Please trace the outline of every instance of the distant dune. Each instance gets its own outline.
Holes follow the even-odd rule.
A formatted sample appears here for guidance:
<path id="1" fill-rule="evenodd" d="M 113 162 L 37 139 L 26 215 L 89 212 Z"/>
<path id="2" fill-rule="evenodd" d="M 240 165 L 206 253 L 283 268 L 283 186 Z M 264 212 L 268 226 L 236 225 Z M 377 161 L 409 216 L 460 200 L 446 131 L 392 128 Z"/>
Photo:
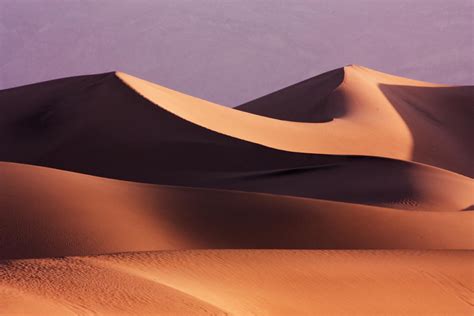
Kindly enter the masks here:
<path id="1" fill-rule="evenodd" d="M 474 88 L 437 85 L 388 75 L 360 66 L 351 65 L 322 74 L 231 109 L 175 91 L 120 72 L 66 78 L 0 91 L 0 293 L 0 313 L 85 314 L 244 315 L 385 314 L 406 315 L 467 315 L 473 312 L 473 281 L 474 219 L 473 145 Z"/>
<path id="2" fill-rule="evenodd" d="M 212 103 L 182 94 L 123 73 L 116 73 L 122 80 L 150 101 L 186 120 L 220 133 L 281 150 L 320 154 L 365 155 L 386 157 L 426 163 L 470 176 L 474 175 L 474 169 L 469 158 L 474 155 L 474 151 L 468 140 L 474 131 L 470 118 L 474 116 L 472 103 L 474 87 L 454 87 L 431 84 L 385 74 L 360 66 L 348 66 L 331 73 L 316 77 L 245 104 L 237 108 L 257 115 L 244 114 Z M 281 121 L 295 119 L 306 122 L 323 121 L 316 124 Z M 281 118 L 279 120 L 265 118 L 259 115 Z M 197 104 L 193 108 L 188 104 Z"/>

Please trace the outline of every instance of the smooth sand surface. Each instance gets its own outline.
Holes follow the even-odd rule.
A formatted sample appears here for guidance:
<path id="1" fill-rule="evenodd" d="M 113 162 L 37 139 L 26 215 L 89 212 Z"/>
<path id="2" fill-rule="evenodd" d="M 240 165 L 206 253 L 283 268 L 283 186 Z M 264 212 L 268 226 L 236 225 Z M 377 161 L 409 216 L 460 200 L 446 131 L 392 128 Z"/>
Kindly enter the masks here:
<path id="1" fill-rule="evenodd" d="M 217 190 L 151 185 L 101 178 L 41 167 L 9 163 L 0 163 L 0 175 L 4 181 L 0 185 L 0 220 L 2 227 L 0 238 L 2 259 L 98 254 L 116 252 L 172 249 L 227 248 L 366 249 L 474 249 L 474 213 L 463 211 L 452 212 L 410 211 L 276 195 Z"/>
<path id="2" fill-rule="evenodd" d="M 0 266 L 0 292 L 2 312 L 8 314 L 28 312 L 65 315 L 88 314 L 94 313 L 115 315 L 119 314 L 200 315 L 455 315 L 472 315 L 473 308 L 474 275 L 471 264 L 474 258 L 473 251 L 368 251 L 238 250 L 190 250 L 182 251 L 131 253 L 97 256 L 5 261 Z"/>

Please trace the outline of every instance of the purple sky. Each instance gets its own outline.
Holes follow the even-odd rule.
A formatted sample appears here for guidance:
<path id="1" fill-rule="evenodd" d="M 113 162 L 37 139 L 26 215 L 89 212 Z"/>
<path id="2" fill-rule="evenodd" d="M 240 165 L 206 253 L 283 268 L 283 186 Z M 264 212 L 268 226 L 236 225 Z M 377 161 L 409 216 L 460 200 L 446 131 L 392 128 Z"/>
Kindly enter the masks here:
<path id="1" fill-rule="evenodd" d="M 123 71 L 186 93 L 224 104 L 233 106 L 331 69 L 353 63 L 412 78 L 448 84 L 474 84 L 473 0 L 375 0 L 267 1 L 245 0 L 236 1 L 214 0 L 149 0 L 68 1 L 58 0 L 0 0 L 0 89 L 61 77 L 118 70 Z"/>

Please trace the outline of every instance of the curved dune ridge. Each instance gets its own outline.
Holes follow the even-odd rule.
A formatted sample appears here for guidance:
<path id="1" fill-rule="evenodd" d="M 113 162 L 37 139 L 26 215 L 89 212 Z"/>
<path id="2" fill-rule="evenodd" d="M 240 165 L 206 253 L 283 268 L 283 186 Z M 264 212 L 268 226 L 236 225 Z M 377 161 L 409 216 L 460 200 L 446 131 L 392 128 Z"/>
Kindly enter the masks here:
<path id="1" fill-rule="evenodd" d="M 147 99 L 181 118 L 220 133 L 281 150 L 306 153 L 378 156 L 426 163 L 470 176 L 474 174 L 470 158 L 474 155 L 473 147 L 469 145 L 469 138 L 474 132 L 470 119 L 474 116 L 473 99 L 474 87 L 451 87 L 425 83 L 385 74 L 360 66 L 349 66 L 335 71 L 344 74 L 313 78 L 292 86 L 270 95 L 245 104 L 237 108 L 260 115 L 245 114 L 180 93 L 120 72 L 116 75 Z M 295 109 L 323 117 L 326 122 L 310 123 L 288 122 Z M 261 115 L 275 116 L 286 120 L 267 119 Z M 335 86 L 341 82 L 330 94 L 326 85 Z M 321 85 L 324 102 L 319 102 Z M 273 111 L 284 112 L 276 116 Z M 197 104 L 192 108 L 189 104 Z"/>
<path id="2" fill-rule="evenodd" d="M 471 138 L 474 98 L 473 87 L 439 85 L 397 77 L 353 64 L 301 82 L 231 109 L 175 91 L 120 72 L 64 78 L 0 91 L 0 313 L 47 314 L 83 314 L 246 315 L 383 314 L 428 315 L 437 314 L 468 315 L 473 312 L 473 275 L 470 269 L 474 246 L 474 191 Z M 313 249 L 360 249 L 350 251 Z"/>

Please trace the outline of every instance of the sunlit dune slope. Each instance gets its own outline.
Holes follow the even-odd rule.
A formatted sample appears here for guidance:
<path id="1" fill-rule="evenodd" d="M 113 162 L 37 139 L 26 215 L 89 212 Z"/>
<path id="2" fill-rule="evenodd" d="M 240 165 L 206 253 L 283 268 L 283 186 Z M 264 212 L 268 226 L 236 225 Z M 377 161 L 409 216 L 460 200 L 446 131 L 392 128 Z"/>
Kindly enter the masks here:
<path id="1" fill-rule="evenodd" d="M 16 260 L 5 262 L 0 267 L 0 296 L 2 300 L 2 313 L 27 312 L 54 315 L 93 313 L 116 315 L 122 314 L 201 315 L 376 315 L 389 313 L 395 315 L 472 315 L 472 293 L 474 285 L 474 277 L 470 264 L 473 260 L 474 253 L 465 251 L 311 251 L 268 250 L 194 250 L 165 252 L 131 253 L 90 257 L 73 257 L 56 259 Z"/>
<path id="2" fill-rule="evenodd" d="M 449 212 L 407 211 L 345 203 L 263 194 L 142 184 L 108 179 L 40 167 L 9 163 L 1 163 L 0 176 L 0 221 L 2 225 L 0 232 L 0 241 L 2 248 L 0 255 L 2 259 L 96 254 L 129 251 L 193 248 L 372 248 L 449 249 L 474 249 L 474 237 L 472 233 L 474 212 Z"/>
<path id="3" fill-rule="evenodd" d="M 286 120 L 319 122 L 345 120 L 360 124 L 367 134 L 361 136 L 360 141 L 369 143 L 381 135 L 387 140 L 395 141 L 405 149 L 409 148 L 411 139 L 411 160 L 438 166 L 473 176 L 474 168 L 469 160 L 474 154 L 474 150 L 469 144 L 470 135 L 474 134 L 474 127 L 469 123 L 474 114 L 474 86 L 447 86 L 418 81 L 386 74 L 361 66 L 353 65 L 331 71 L 241 105 L 237 109 L 256 114 Z M 354 129 L 343 129 L 349 133 Z M 391 146 L 396 144 L 385 144 Z"/>
<path id="4" fill-rule="evenodd" d="M 387 75 L 358 66 L 349 66 L 314 78 L 244 105 L 238 108 L 271 116 L 274 110 L 278 112 L 278 117 L 291 120 L 295 114 L 300 121 L 307 117 L 320 123 L 302 123 L 269 118 L 221 106 L 180 93 L 122 73 L 111 73 L 62 79 L 0 91 L 2 114 L 0 118 L 0 139 L 4 145 L 0 150 L 0 160 L 29 163 L 137 181 L 158 182 L 138 177 L 123 177 L 103 169 L 100 164 L 110 164 L 122 168 L 139 154 L 144 168 L 151 169 L 151 164 L 166 154 L 187 164 L 190 169 L 204 161 L 216 159 L 215 155 L 223 155 L 227 165 L 239 164 L 246 166 L 253 160 L 262 160 L 262 156 L 275 155 L 275 151 L 264 151 L 261 146 L 250 144 L 246 141 L 277 149 L 294 152 L 324 154 L 378 156 L 417 161 L 472 176 L 473 170 L 469 159 L 473 154 L 469 141 L 472 130 L 473 88 L 440 86 Z M 291 158 L 293 167 L 302 158 Z M 277 156 L 296 157 L 280 152 Z"/>
<path id="5" fill-rule="evenodd" d="M 116 73 L 124 82 L 152 102 L 184 119 L 217 132 L 278 149 L 297 152 L 325 154 L 378 156 L 415 161 L 440 167 L 470 176 L 474 175 L 474 170 L 469 158 L 474 155 L 473 147 L 469 145 L 470 137 L 474 132 L 470 119 L 474 114 L 474 86 L 454 87 L 431 84 L 393 76 L 359 66 L 348 66 L 316 77 L 248 103 L 236 109 L 259 114 L 240 112 L 177 92 L 123 73 Z M 280 119 L 265 118 L 259 115 L 273 116 Z M 314 123 L 291 122 L 287 120 L 305 121 Z"/>

